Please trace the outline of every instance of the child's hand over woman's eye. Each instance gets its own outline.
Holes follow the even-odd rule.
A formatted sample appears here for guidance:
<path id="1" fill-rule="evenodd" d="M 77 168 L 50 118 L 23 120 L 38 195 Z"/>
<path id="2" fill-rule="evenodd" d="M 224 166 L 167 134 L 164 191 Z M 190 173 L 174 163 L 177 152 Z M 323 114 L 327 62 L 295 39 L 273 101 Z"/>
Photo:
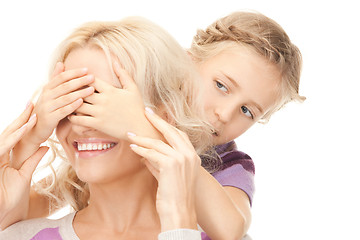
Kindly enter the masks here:
<path id="1" fill-rule="evenodd" d="M 94 93 L 94 88 L 88 86 L 94 81 L 94 77 L 91 75 L 87 75 L 87 68 L 80 69 L 76 69 L 64 71 L 64 66 L 62 63 L 58 63 L 54 71 L 53 76 L 49 83 L 43 87 L 41 94 L 35 106 L 34 111 L 38 117 L 38 121 L 35 127 L 31 133 L 30 142 L 35 144 L 39 144 L 47 140 L 60 121 L 61 120 L 76 110 L 83 102 L 83 98 L 84 98 Z"/>
<path id="2" fill-rule="evenodd" d="M 68 117 L 73 124 L 79 125 L 95 129 L 119 139 L 127 139 L 127 132 L 130 131 L 138 132 L 140 130 L 146 129 L 145 124 L 150 125 L 144 114 L 144 104 L 140 93 L 133 79 L 129 76 L 125 70 L 121 69 L 117 63 L 114 63 L 114 70 L 123 88 L 118 88 L 111 85 L 111 84 L 97 78 L 95 80 L 91 85 L 95 88 L 96 92 L 90 96 L 84 98 L 84 103 L 76 110 L 74 114 Z"/>

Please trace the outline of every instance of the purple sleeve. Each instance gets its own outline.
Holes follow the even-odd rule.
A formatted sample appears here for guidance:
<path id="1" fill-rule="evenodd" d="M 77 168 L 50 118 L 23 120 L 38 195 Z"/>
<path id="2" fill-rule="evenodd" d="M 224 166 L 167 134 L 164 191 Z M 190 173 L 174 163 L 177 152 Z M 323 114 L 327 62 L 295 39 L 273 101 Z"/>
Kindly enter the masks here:
<path id="1" fill-rule="evenodd" d="M 255 169 L 254 164 L 251 158 L 246 154 L 242 152 L 237 150 L 234 141 L 217 147 L 217 151 L 223 162 L 221 168 L 217 171 L 212 174 L 222 186 L 230 186 L 238 188 L 244 191 L 248 196 L 250 201 L 250 205 L 252 205 L 253 197 L 255 189 L 254 183 L 254 179 Z"/>

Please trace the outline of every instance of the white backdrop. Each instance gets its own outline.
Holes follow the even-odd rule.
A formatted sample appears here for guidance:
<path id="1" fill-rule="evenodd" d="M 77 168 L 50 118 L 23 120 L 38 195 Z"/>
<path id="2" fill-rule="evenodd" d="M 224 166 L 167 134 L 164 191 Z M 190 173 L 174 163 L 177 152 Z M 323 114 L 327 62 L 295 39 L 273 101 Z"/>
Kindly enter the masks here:
<path id="1" fill-rule="evenodd" d="M 50 55 L 59 42 L 74 28 L 84 22 L 92 20 L 116 20 L 126 16 L 137 15 L 146 17 L 167 29 L 184 47 L 188 47 L 197 28 L 203 28 L 218 18 L 233 11 L 249 9 L 261 12 L 279 22 L 301 50 L 304 58 L 304 66 L 301 84 L 301 94 L 307 97 L 305 104 L 291 104 L 283 110 L 276 113 L 268 125 L 257 125 L 236 140 L 240 149 L 248 154 L 254 159 L 256 166 L 256 191 L 253 207 L 253 222 L 249 233 L 255 240 L 270 239 L 360 239 L 360 234 L 358 230 L 360 211 L 360 183 L 358 146 L 360 130 L 356 121 L 359 115 L 359 93 L 360 87 L 358 70 L 360 63 L 359 7 L 355 7 L 356 1 L 285 1 L 268 0 L 176 1 L 99 1 L 76 1 L 72 0 L 52 1 L 13 1 L 0 1 L 0 77 L 1 85 L 0 104 L 1 108 L 0 129 L 4 128 L 22 111 L 32 94 L 46 79 Z"/>

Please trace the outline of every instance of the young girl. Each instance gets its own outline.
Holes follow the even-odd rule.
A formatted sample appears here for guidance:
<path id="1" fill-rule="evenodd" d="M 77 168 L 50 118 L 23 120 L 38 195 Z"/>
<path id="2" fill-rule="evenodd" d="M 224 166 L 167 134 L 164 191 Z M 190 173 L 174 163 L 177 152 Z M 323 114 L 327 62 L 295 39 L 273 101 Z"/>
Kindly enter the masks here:
<path id="1" fill-rule="evenodd" d="M 289 101 L 294 100 L 304 100 L 298 95 L 301 64 L 301 55 L 281 27 L 272 20 L 260 14 L 244 12 L 237 12 L 218 20 L 204 31 L 200 30 L 195 38 L 189 51 L 200 72 L 202 87 L 198 90 L 204 92 L 204 103 L 208 118 L 214 128 L 213 137 L 218 146 L 216 149 L 222 159 L 222 163 L 203 161 L 203 165 L 223 186 L 222 188 L 202 167 L 199 174 L 196 195 L 196 211 L 199 224 L 212 239 L 235 239 L 244 235 L 249 227 L 251 218 L 250 209 L 254 188 L 253 184 L 254 166 L 249 156 L 237 150 L 233 140 L 244 132 L 257 121 L 267 121 L 271 115 Z M 138 96 L 126 74 L 122 72 L 121 78 L 128 83 L 129 87 L 112 99 L 119 99 L 111 104 L 85 104 L 76 110 L 88 116 L 73 116 L 69 119 L 74 123 L 89 126 L 118 137 L 126 137 L 126 131 L 117 131 L 107 126 L 128 126 L 127 130 L 138 135 L 142 135 L 135 125 L 131 126 L 122 119 L 115 116 L 123 116 L 135 106 L 121 103 L 126 99 L 138 99 Z M 145 155 L 141 151 L 142 147 L 153 149 L 153 154 L 157 152 L 159 143 L 131 134 L 130 139 L 139 146 L 133 148 L 138 154 Z M 36 203 L 43 202 L 36 207 L 31 207 L 29 217 L 49 214 L 43 210 L 50 204 L 37 194 L 33 194 L 30 203 Z M 146 160 L 145 164 L 151 169 L 153 165 L 151 160 Z M 176 142 L 182 142 L 181 138 L 177 135 Z M 104 95 L 111 96 L 111 91 L 109 91 Z M 91 112 L 90 107 L 97 110 Z M 150 155 L 145 157 L 153 159 Z M 138 114 L 140 120 L 142 115 Z"/>
<path id="2" fill-rule="evenodd" d="M 165 119 L 174 122 L 183 132 L 170 125 L 158 128 L 160 132 L 175 132 L 184 136 L 184 143 L 189 146 L 194 146 L 199 152 L 210 145 L 211 133 L 209 125 L 203 121 L 202 112 L 197 103 L 194 89 L 198 88 L 197 83 L 192 78 L 196 76 L 190 59 L 182 49 L 165 31 L 148 21 L 137 18 L 130 18 L 117 22 L 96 22 L 86 24 L 78 29 L 60 45 L 56 59 L 57 64 L 51 81 L 43 88 L 35 107 L 37 125 L 21 140 L 26 142 L 26 146 L 39 147 L 42 140 L 48 138 L 52 131 L 49 126 L 56 124 L 56 135 L 64 152 L 53 146 L 56 152 L 64 160 L 56 170 L 51 185 L 43 190 L 50 196 L 54 195 L 60 206 L 70 203 L 76 211 L 59 220 L 37 219 L 20 222 L 9 227 L 0 234 L 0 239 L 155 239 L 159 234 L 159 239 L 200 239 L 195 212 L 194 192 L 201 161 L 195 150 L 191 155 L 193 160 L 182 164 L 186 178 L 170 169 L 158 174 L 155 179 L 142 162 L 140 157 L 132 151 L 128 141 L 114 137 L 95 129 L 71 123 L 66 117 L 74 106 L 70 106 L 71 102 L 75 103 L 78 96 L 96 90 L 95 94 L 88 96 L 88 100 L 112 86 L 117 87 L 121 85 L 112 69 L 112 62 L 119 62 L 134 78 L 145 104 Z M 158 117 L 148 108 L 148 118 L 159 123 L 166 122 Z M 183 146 L 179 145 L 173 150 L 180 151 Z M 86 87 L 90 80 L 93 87 Z M 171 137 L 163 139 L 171 143 Z M 117 72 L 119 64 L 114 64 Z"/>

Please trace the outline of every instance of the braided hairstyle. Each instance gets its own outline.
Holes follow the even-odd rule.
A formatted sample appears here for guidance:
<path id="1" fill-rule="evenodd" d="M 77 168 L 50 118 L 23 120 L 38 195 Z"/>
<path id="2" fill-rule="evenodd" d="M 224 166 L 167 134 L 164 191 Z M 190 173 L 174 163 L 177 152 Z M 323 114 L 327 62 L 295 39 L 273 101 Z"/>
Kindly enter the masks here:
<path id="1" fill-rule="evenodd" d="M 191 47 L 189 50 L 196 62 L 203 62 L 217 55 L 223 51 L 232 47 L 245 46 L 253 50 L 261 56 L 277 66 L 281 73 L 282 79 L 279 97 L 276 107 L 268 112 L 263 116 L 262 121 L 268 121 L 271 115 L 282 107 L 287 103 L 294 100 L 301 102 L 305 100 L 305 97 L 299 95 L 299 87 L 302 64 L 302 57 L 298 48 L 291 42 L 289 37 L 280 25 L 273 20 L 259 13 L 242 11 L 240 12 L 235 12 L 225 17 L 219 19 L 209 26 L 204 30 L 198 30 L 193 40 Z"/>

